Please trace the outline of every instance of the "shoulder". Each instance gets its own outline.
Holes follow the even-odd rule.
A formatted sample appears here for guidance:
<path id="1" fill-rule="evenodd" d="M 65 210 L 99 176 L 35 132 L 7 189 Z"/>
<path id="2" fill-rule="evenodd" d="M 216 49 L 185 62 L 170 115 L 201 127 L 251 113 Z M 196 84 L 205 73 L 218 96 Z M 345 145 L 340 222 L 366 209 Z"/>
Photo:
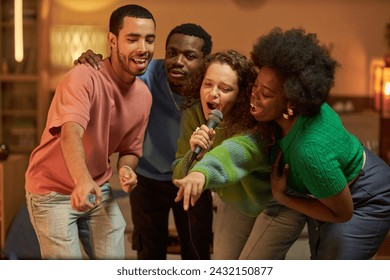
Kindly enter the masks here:
<path id="1" fill-rule="evenodd" d="M 94 74 L 100 71 L 93 68 L 94 67 L 89 67 L 83 64 L 80 64 L 75 66 L 64 75 L 60 82 L 60 83 L 67 82 L 74 80 L 79 82 L 83 82 L 87 79 L 91 79 Z"/>
<path id="2" fill-rule="evenodd" d="M 205 122 L 205 118 L 203 112 L 200 102 L 196 102 L 190 107 L 182 111 L 182 118 L 184 118 L 197 119 L 201 121 L 201 123 Z"/>
<path id="3" fill-rule="evenodd" d="M 77 65 L 67 72 L 62 78 L 59 82 L 56 87 L 56 93 L 60 94 L 66 92 L 65 96 L 68 95 L 72 95 L 79 96 L 84 93 L 88 95 L 92 93 L 95 83 L 96 77 L 95 79 L 96 72 L 100 72 L 92 67 L 88 67 L 84 65 Z"/>
<path id="4" fill-rule="evenodd" d="M 229 147 L 232 149 L 238 150 L 242 152 L 243 153 L 242 155 L 246 154 L 251 155 L 258 155 L 262 154 L 262 144 L 259 137 L 255 134 L 243 134 L 241 135 L 237 135 L 224 140 L 220 145 L 220 146 L 224 147 Z"/>
<path id="5" fill-rule="evenodd" d="M 248 143 L 252 145 L 257 145 L 259 142 L 260 138 L 254 134 L 239 134 L 241 135 L 236 135 L 224 140 L 225 143 L 229 142 L 244 143 Z"/>
<path id="6" fill-rule="evenodd" d="M 145 80 L 150 79 L 153 77 L 165 77 L 166 75 L 165 71 L 164 60 L 162 59 L 152 59 L 149 64 L 144 74 L 138 77 L 142 80 Z"/>
<path id="7" fill-rule="evenodd" d="M 162 68 L 164 68 L 164 64 L 165 60 L 163 59 L 152 59 L 149 64 L 148 67 L 148 69 L 153 70 L 155 70 L 159 69 L 158 70 Z"/>
<path id="8" fill-rule="evenodd" d="M 203 115 L 203 113 L 201 113 L 201 105 L 199 104 L 194 104 L 194 105 L 182 111 L 180 121 L 180 130 L 182 134 L 192 133 L 196 128 L 200 126 L 204 123 L 205 123 L 205 119 Z"/>
<path id="9" fill-rule="evenodd" d="M 134 84 L 132 87 L 132 91 L 136 91 L 138 93 L 136 94 L 142 93 L 142 95 L 147 96 L 148 99 L 152 99 L 152 95 L 151 92 L 148 87 L 146 84 L 144 84 L 146 83 L 139 78 L 137 76 L 134 82 Z"/>
<path id="10" fill-rule="evenodd" d="M 149 91 L 149 89 L 144 81 L 138 77 L 136 77 L 134 83 L 134 87 L 138 89 L 147 90 Z"/>
<path id="11" fill-rule="evenodd" d="M 319 113 L 313 117 L 309 118 L 308 118 L 312 123 L 323 126 L 337 127 L 342 126 L 342 123 L 339 115 L 326 103 L 324 103 L 321 107 Z M 323 127 L 321 130 L 325 130 Z"/>

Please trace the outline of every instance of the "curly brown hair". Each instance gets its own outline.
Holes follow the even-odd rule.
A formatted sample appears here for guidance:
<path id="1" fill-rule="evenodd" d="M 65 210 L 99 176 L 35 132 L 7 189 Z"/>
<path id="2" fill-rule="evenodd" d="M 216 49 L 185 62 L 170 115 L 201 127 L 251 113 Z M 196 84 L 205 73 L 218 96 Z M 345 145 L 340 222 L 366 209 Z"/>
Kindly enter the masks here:
<path id="1" fill-rule="evenodd" d="M 229 65 L 237 74 L 239 92 L 235 103 L 230 113 L 224 116 L 224 125 L 229 128 L 224 131 L 226 137 L 245 132 L 254 131 L 258 125 L 251 115 L 250 112 L 250 94 L 252 85 L 256 77 L 256 72 L 254 66 L 250 60 L 244 55 L 235 50 L 230 49 L 225 51 L 217 52 L 209 55 L 205 57 L 204 63 L 200 71 L 193 75 L 190 87 L 187 92 L 193 92 L 189 94 L 187 100 L 186 107 L 190 106 L 197 100 L 199 100 L 199 94 L 203 79 L 208 68 L 212 64 L 217 63 Z"/>
<path id="2" fill-rule="evenodd" d="M 237 72 L 239 92 L 236 102 L 228 116 L 224 116 L 224 125 L 230 129 L 225 129 L 223 133 L 226 138 L 239 134 L 246 133 L 253 134 L 257 133 L 264 145 L 264 152 L 268 152 L 268 147 L 274 143 L 275 128 L 265 123 L 257 122 L 250 113 L 250 95 L 254 81 L 257 75 L 257 71 L 252 62 L 240 53 L 234 50 L 229 50 L 211 54 L 205 57 L 204 64 L 200 71 L 194 74 L 188 86 L 187 92 L 192 94 L 186 94 L 186 102 L 183 102 L 182 110 L 188 108 L 197 102 L 200 102 L 199 94 L 203 79 L 208 68 L 213 63 L 221 63 L 228 64 L 231 68 Z"/>

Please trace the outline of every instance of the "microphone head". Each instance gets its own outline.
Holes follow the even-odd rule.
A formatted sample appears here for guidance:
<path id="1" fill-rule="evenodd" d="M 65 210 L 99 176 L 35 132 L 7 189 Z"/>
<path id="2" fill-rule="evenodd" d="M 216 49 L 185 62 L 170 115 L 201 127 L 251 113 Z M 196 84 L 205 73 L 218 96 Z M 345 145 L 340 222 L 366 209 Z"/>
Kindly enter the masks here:
<path id="1" fill-rule="evenodd" d="M 214 124 L 219 124 L 223 119 L 223 113 L 219 110 L 215 109 L 211 111 L 208 116 L 208 121 L 212 121 L 216 123 Z"/>

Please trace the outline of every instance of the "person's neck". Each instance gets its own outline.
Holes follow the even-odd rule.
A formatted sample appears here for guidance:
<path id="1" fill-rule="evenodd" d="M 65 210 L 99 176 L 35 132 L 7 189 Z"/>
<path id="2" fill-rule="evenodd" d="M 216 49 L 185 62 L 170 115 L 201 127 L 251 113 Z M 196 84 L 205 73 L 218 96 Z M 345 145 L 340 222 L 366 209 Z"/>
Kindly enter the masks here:
<path id="1" fill-rule="evenodd" d="M 285 136 L 288 134 L 295 123 L 298 117 L 296 114 L 288 119 L 282 118 L 278 121 L 277 122 L 279 126 L 280 126 L 282 131 L 282 135 Z"/>
<path id="2" fill-rule="evenodd" d="M 183 86 L 179 85 L 180 86 L 174 86 L 176 85 L 169 83 L 167 80 L 168 86 L 171 92 L 182 96 L 184 96 L 187 94 L 184 91 L 184 90 Z"/>

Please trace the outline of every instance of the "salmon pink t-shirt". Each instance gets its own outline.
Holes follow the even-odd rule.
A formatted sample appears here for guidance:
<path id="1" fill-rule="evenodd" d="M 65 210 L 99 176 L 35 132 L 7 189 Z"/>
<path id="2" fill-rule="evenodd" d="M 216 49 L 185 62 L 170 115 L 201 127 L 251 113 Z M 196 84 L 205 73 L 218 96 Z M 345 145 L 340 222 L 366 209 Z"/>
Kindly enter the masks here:
<path id="1" fill-rule="evenodd" d="M 102 68 L 98 70 L 84 65 L 78 65 L 68 72 L 59 84 L 57 88 L 49 110 L 46 126 L 39 145 L 31 154 L 29 166 L 26 175 L 26 191 L 36 194 L 43 194 L 51 192 L 57 192 L 63 194 L 70 194 L 74 188 L 74 184 L 71 178 L 62 155 L 60 139 L 61 127 L 64 123 L 71 121 L 80 124 L 85 130 L 83 140 L 86 161 L 89 171 L 96 183 L 100 185 L 108 181 L 112 174 L 108 158 L 114 153 L 131 154 L 141 157 L 143 141 L 152 103 L 152 97 L 149 90 L 145 84 L 137 78 L 134 83 L 128 84 L 120 80 L 114 72 L 109 59 L 108 58 L 102 61 Z"/>

